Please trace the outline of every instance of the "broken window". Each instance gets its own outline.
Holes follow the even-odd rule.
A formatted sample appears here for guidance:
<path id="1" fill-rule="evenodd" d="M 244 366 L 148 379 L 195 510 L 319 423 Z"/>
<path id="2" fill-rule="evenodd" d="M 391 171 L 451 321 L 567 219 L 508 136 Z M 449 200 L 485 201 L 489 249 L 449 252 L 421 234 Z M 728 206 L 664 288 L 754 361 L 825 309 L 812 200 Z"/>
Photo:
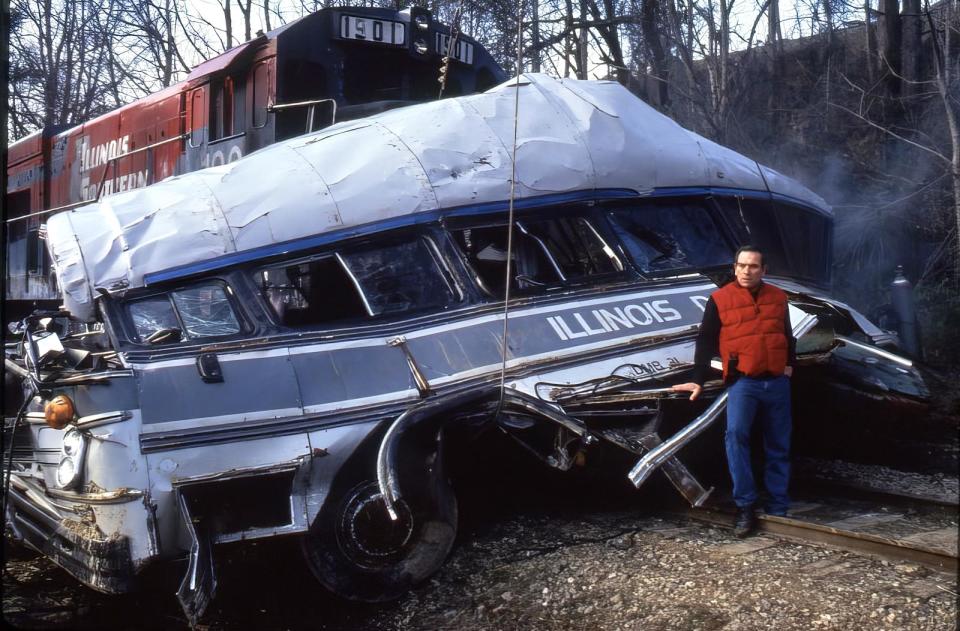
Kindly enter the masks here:
<path id="1" fill-rule="evenodd" d="M 287 326 L 308 326 L 442 308 L 460 300 L 460 295 L 445 271 L 432 245 L 425 238 L 415 237 L 403 240 L 368 245 L 324 254 L 307 261 L 288 263 L 260 270 L 255 275 L 255 281 L 280 322 Z"/>
<path id="2" fill-rule="evenodd" d="M 740 245 L 747 244 L 755 245 L 763 251 L 765 263 L 772 274 L 785 274 L 790 269 L 785 254 L 784 243 L 777 225 L 770 200 L 744 197 L 722 197 L 717 200 L 726 216 L 740 232 Z"/>
<path id="3" fill-rule="evenodd" d="M 789 237 L 784 240 L 785 252 L 790 263 L 791 272 L 799 276 L 829 282 L 830 275 L 831 241 L 832 234 L 830 220 L 820 213 L 782 202 L 775 202 L 776 216 L 782 234 Z"/>
<path id="4" fill-rule="evenodd" d="M 624 268 L 620 260 L 589 221 L 582 217 L 562 217 L 550 219 L 516 220 L 512 243 L 511 289 L 526 292 L 578 282 L 591 277 L 622 272 Z M 503 296 L 505 286 L 508 227 L 504 224 L 477 226 L 451 232 L 454 239 L 476 272 L 482 288 L 494 297 Z"/>
<path id="5" fill-rule="evenodd" d="M 709 210 L 700 202 L 677 200 L 658 200 L 646 204 L 612 210 L 609 214 L 614 230 L 631 258 L 644 273 L 674 272 L 730 264 L 733 250 Z"/>
<path id="6" fill-rule="evenodd" d="M 718 198 L 719 202 L 727 217 L 741 232 L 740 241 L 758 246 L 763 250 L 765 262 L 768 266 L 770 273 L 777 275 L 796 276 L 828 283 L 830 278 L 829 260 L 832 241 L 832 227 L 829 218 L 814 210 L 780 201 L 745 198 Z"/>
<path id="7" fill-rule="evenodd" d="M 154 344 L 200 338 L 231 335 L 241 332 L 239 322 L 223 286 L 218 283 L 211 283 L 131 302 L 128 308 L 138 341 Z"/>

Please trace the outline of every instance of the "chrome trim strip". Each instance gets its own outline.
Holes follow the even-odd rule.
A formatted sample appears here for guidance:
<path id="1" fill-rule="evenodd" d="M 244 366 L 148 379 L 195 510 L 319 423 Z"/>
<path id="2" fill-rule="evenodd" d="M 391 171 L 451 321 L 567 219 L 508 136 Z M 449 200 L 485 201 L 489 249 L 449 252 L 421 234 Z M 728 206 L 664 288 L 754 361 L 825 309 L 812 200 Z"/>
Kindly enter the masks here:
<path id="1" fill-rule="evenodd" d="M 236 479 L 264 474 L 289 472 L 297 469 L 308 456 L 304 455 L 289 461 L 238 469 L 199 475 L 185 478 L 173 478 L 170 483 L 175 487 L 199 483 L 214 482 Z"/>
<path id="2" fill-rule="evenodd" d="M 869 352 L 899 364 L 908 368 L 913 367 L 913 361 L 876 347 L 856 341 L 840 335 L 835 335 L 835 339 L 843 344 Z"/>
<path id="3" fill-rule="evenodd" d="M 113 411 L 81 417 L 76 420 L 76 426 L 83 428 L 88 428 L 95 427 L 116 422 L 120 422 L 128 420 L 133 416 L 132 412 L 124 410 Z"/>
<path id="4" fill-rule="evenodd" d="M 144 496 L 144 491 L 137 489 L 132 489 L 123 487 L 118 489 L 93 493 L 89 493 L 75 492 L 52 488 L 47 488 L 47 494 L 56 498 L 80 503 L 99 504 L 113 504 L 124 503 L 138 499 Z"/>

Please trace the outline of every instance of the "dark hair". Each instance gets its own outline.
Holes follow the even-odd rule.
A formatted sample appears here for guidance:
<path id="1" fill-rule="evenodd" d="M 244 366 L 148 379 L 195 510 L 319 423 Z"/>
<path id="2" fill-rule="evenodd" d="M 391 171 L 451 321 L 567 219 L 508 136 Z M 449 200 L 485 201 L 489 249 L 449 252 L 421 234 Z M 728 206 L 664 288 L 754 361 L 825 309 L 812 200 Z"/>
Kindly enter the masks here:
<path id="1" fill-rule="evenodd" d="M 762 251 L 759 247 L 752 245 L 748 244 L 740 247 L 736 252 L 734 258 L 734 266 L 738 262 L 739 256 L 742 252 L 754 252 L 760 255 L 761 259 L 761 265 L 765 265 L 764 256 Z"/>

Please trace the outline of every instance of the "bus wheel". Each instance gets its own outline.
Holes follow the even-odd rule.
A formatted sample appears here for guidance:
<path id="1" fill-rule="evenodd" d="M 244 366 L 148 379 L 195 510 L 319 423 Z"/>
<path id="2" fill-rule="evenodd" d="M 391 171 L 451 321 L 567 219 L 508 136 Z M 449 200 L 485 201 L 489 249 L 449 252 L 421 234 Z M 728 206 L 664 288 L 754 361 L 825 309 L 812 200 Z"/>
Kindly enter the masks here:
<path id="1" fill-rule="evenodd" d="M 349 600 L 368 602 L 381 602 L 398 598 L 412 586 L 424 580 L 439 569 L 452 547 L 457 528 L 457 509 L 455 496 L 447 481 L 438 482 L 431 496 L 403 499 L 396 503 L 397 520 L 391 520 L 376 482 L 364 481 L 352 487 L 338 499 L 333 498 L 325 504 L 310 530 L 302 539 L 303 553 L 311 570 L 320 583 L 336 595 Z"/>

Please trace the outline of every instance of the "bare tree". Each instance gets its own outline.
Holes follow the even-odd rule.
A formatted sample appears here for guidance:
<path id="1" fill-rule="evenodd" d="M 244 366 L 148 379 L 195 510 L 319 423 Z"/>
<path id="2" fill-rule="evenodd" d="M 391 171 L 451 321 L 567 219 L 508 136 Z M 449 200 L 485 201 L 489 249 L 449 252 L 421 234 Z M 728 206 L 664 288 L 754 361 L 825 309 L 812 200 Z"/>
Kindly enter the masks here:
<path id="1" fill-rule="evenodd" d="M 874 62 L 877 56 L 877 49 L 876 36 L 872 21 L 873 17 L 873 12 L 870 4 L 870 0 L 864 0 L 865 41 L 867 62 L 866 66 L 869 82 L 873 82 L 875 73 Z"/>
<path id="2" fill-rule="evenodd" d="M 180 0 L 146 0 L 142 2 L 125 4 L 120 20 L 126 27 L 123 32 L 114 34 L 114 47 L 120 47 L 121 56 L 127 60 L 122 69 L 122 80 L 129 88 L 130 96 L 135 98 L 172 84 L 190 68 L 182 53 L 178 41 L 181 37 L 177 15 L 181 9 Z"/>
<path id="3" fill-rule="evenodd" d="M 251 22 L 253 5 L 252 0 L 236 0 L 236 3 L 243 17 L 244 31 L 244 41 L 250 41 L 252 38 L 252 20 Z"/>
<path id="4" fill-rule="evenodd" d="M 920 78 L 920 64 L 921 60 L 920 39 L 923 24 L 920 13 L 920 0 L 903 0 L 903 10 L 901 14 L 901 21 L 903 25 L 903 38 L 901 46 L 900 66 L 904 81 L 903 89 L 907 96 L 916 96 Z"/>
<path id="5" fill-rule="evenodd" d="M 954 0 L 943 5 L 936 19 L 928 6 L 926 11 L 931 30 L 931 34 L 934 51 L 934 79 L 939 97 L 943 105 L 951 142 L 950 170 L 953 188 L 955 224 L 957 242 L 956 259 L 957 282 L 960 283 L 960 8 Z"/>
<path id="6" fill-rule="evenodd" d="M 900 72 L 901 66 L 900 62 L 901 48 L 901 25 L 898 0 L 880 0 L 882 4 L 881 22 L 882 33 L 881 69 L 885 74 L 885 81 L 889 94 L 894 97 L 900 95 Z"/>
<path id="7" fill-rule="evenodd" d="M 110 49 L 109 34 L 117 29 L 119 12 L 114 0 L 15 0 L 10 8 L 18 17 L 10 42 L 11 82 L 10 86 L 11 130 L 15 137 L 34 129 L 57 124 L 75 124 L 118 105 L 117 81 L 111 76 L 112 64 L 116 63 Z"/>

